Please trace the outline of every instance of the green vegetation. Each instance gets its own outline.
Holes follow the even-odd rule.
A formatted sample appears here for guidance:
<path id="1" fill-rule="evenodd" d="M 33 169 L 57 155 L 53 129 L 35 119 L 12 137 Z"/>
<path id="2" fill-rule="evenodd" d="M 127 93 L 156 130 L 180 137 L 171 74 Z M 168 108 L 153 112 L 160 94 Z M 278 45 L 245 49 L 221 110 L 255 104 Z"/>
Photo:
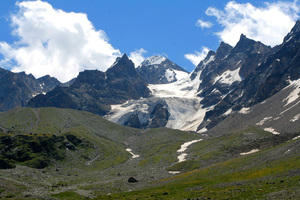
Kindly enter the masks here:
<path id="1" fill-rule="evenodd" d="M 44 135 L 14 135 L 2 134 L 0 137 L 0 148 L 4 150 L 1 153 L 2 161 L 7 160 L 11 163 L 18 164 L 23 164 L 30 167 L 37 168 L 41 169 L 47 167 L 50 163 L 51 159 L 58 160 L 63 160 L 64 156 L 63 150 L 65 143 L 63 143 L 64 139 L 63 137 L 59 137 Z M 13 168 L 8 166 L 7 167 L 3 166 L 2 169 Z"/>
<path id="2" fill-rule="evenodd" d="M 246 127 L 242 130 L 235 130 L 229 133 L 212 136 L 199 135 L 165 128 L 142 130 L 119 126 L 91 113 L 67 109 L 47 108 L 17 108 L 0 114 L 0 169 L 0 198 L 9 199 L 45 199 L 49 198 L 66 199 L 210 199 L 297 199 L 300 189 L 299 185 L 300 177 L 300 140 L 292 140 L 300 133 L 286 133 L 279 135 L 274 135 L 255 126 Z M 178 151 L 183 143 L 200 138 L 204 139 L 188 147 L 186 161 L 178 163 Z M 127 147 L 140 157 L 134 158 L 126 151 Z M 128 177 L 133 177 L 140 182 L 128 183 Z M 241 153 L 249 152 L 254 149 L 260 149 L 256 153 L 241 155 Z M 172 175 L 167 171 L 180 171 L 179 175 Z"/>
<path id="3" fill-rule="evenodd" d="M 65 191 L 67 192 L 63 192 L 56 194 L 51 195 L 51 196 L 56 198 L 59 199 L 69 200 L 80 199 L 89 199 L 89 198 L 82 196 L 75 192 L 71 191 Z"/>
<path id="4" fill-rule="evenodd" d="M 199 169 L 194 170 L 163 180 L 155 184 L 161 186 L 155 186 L 144 190 L 100 196 L 95 199 L 185 199 L 297 199 L 300 191 L 299 181 L 300 181 L 300 167 L 299 149 L 289 155 L 284 155 L 287 149 L 299 147 L 299 141 L 287 143 L 283 145 L 271 148 L 261 152 L 246 156 L 242 156 L 238 158 L 232 159 Z M 269 157 L 275 153 L 279 153 L 278 157 Z"/>

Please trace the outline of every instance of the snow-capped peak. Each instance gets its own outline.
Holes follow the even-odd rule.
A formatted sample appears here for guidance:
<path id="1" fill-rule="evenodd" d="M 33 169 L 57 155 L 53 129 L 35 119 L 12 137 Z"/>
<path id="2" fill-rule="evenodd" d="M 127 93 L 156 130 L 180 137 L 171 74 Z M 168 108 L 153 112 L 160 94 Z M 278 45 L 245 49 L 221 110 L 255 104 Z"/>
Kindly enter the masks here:
<path id="1" fill-rule="evenodd" d="M 141 65 L 146 65 L 144 66 L 151 65 L 157 65 L 162 64 L 165 60 L 166 62 L 166 58 L 162 56 L 152 56 L 148 58 L 144 61 L 143 61 Z"/>

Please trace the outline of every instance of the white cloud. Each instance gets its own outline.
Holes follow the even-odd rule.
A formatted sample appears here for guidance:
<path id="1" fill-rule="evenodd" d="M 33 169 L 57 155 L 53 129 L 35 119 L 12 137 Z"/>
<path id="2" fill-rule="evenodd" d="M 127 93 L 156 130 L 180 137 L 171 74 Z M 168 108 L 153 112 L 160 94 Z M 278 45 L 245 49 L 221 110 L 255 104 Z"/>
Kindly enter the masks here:
<path id="1" fill-rule="evenodd" d="M 145 59 L 144 55 L 142 55 L 148 52 L 142 48 L 140 49 L 130 53 L 129 57 L 135 65 L 135 67 L 138 67 Z"/>
<path id="2" fill-rule="evenodd" d="M 204 59 L 209 51 L 210 50 L 206 47 L 202 47 L 202 48 L 201 52 L 195 51 L 195 53 L 193 54 L 185 54 L 184 57 L 194 64 L 196 66 Z"/>
<path id="3" fill-rule="evenodd" d="M 209 28 L 213 26 L 213 24 L 212 23 L 208 21 L 204 21 L 199 19 L 196 23 L 197 28 L 198 27 L 205 28 Z"/>
<path id="4" fill-rule="evenodd" d="M 263 42 L 265 44 L 273 46 L 282 43 L 284 37 L 291 29 L 299 18 L 299 13 L 300 9 L 298 5 L 298 0 L 293 1 L 295 2 L 284 2 L 280 1 L 272 3 L 264 3 L 264 7 L 254 7 L 251 3 L 240 4 L 233 1 L 228 2 L 223 10 L 219 10 L 213 7 L 208 8 L 206 12 L 207 15 L 217 17 L 217 22 L 221 24 L 224 28 L 223 30 L 217 33 L 217 34 L 221 40 L 233 46 L 237 43 L 241 34 L 244 33 L 248 37 L 255 40 Z"/>
<path id="5" fill-rule="evenodd" d="M 0 42 L 0 52 L 4 58 L 0 63 L 7 66 L 12 63 L 17 66 L 11 66 L 13 71 L 24 71 L 38 77 L 48 74 L 57 78 L 61 81 L 67 81 L 78 75 L 79 72 L 85 69 L 98 69 L 104 71 L 115 61 L 116 57 L 121 56 L 120 50 L 116 49 L 110 44 L 104 31 L 95 29 L 93 25 L 88 19 L 86 14 L 70 12 L 70 13 L 55 9 L 48 3 L 40 1 L 26 1 L 16 4 L 19 8 L 19 12 L 11 16 L 13 30 L 13 34 L 18 37 L 18 41 L 12 44 L 8 44 L 5 42 Z"/>

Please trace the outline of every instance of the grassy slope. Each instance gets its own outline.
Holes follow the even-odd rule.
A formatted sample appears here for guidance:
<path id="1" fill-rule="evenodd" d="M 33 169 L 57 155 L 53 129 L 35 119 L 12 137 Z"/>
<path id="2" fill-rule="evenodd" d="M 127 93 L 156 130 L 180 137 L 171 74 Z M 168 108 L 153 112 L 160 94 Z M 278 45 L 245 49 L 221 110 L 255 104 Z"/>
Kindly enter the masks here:
<path id="1" fill-rule="evenodd" d="M 68 149 L 64 150 L 65 157 L 62 161 L 52 160 L 51 166 L 42 170 L 34 169 L 19 165 L 14 169 L 4 170 L 0 170 L 0 177 L 5 181 L 15 181 L 21 184 L 28 184 L 32 194 L 38 197 L 51 194 L 56 195 L 72 192 L 79 193 L 85 196 L 91 196 L 115 191 L 120 192 L 133 187 L 127 183 L 128 176 L 134 176 L 139 178 L 140 183 L 137 187 L 143 187 L 154 181 L 163 178 L 169 177 L 168 171 L 164 169 L 174 164 L 177 160 L 177 151 L 182 143 L 199 137 L 196 135 L 180 131 L 163 128 L 144 131 L 127 127 L 120 126 L 110 122 L 94 114 L 67 109 L 45 108 L 17 108 L 0 114 L 0 133 L 14 135 L 26 134 L 35 136 L 44 135 L 50 135 L 65 136 L 71 134 L 85 141 L 91 142 L 94 148 L 84 148 L 78 147 L 73 151 Z M 135 153 L 141 156 L 137 159 L 132 159 L 126 148 L 131 148 Z M 10 190 L 6 188 L 0 196 L 5 196 Z"/>
<path id="2" fill-rule="evenodd" d="M 95 148 L 79 148 L 75 151 L 65 151 L 66 157 L 63 161 L 53 162 L 51 167 L 39 170 L 17 165 L 16 169 L 0 170 L 0 174 L 2 185 L 0 185 L 0 196 L 21 198 L 25 196 L 38 197 L 52 196 L 59 199 L 78 199 L 90 197 L 96 197 L 96 199 L 205 199 L 296 199 L 299 193 L 300 169 L 300 140 L 290 140 L 300 134 L 284 134 L 277 136 L 253 126 L 212 137 L 208 136 L 202 136 L 203 140 L 190 146 L 187 151 L 188 155 L 187 161 L 177 163 L 177 151 L 184 142 L 200 138 L 196 135 L 166 128 L 146 130 L 139 130 L 120 126 L 107 121 L 99 116 L 88 113 L 65 109 L 47 108 L 36 109 L 30 108 L 19 108 L 0 114 L 0 128 L 5 132 L 10 132 L 14 134 L 50 134 L 63 135 L 72 134 L 82 139 L 93 143 Z M 140 154 L 139 158 L 133 160 L 125 148 L 131 148 L 135 154 Z M 242 156 L 239 153 L 248 152 L 253 149 L 260 149 L 258 153 Z M 133 176 L 138 179 L 139 183 L 128 183 L 127 178 Z M 181 172 L 178 176 L 169 175 L 168 170 Z"/>
<path id="3" fill-rule="evenodd" d="M 154 187 L 139 191 L 102 196 L 98 197 L 97 199 L 162 199 L 298 199 L 300 192 L 300 139 L 293 141 L 288 141 L 283 143 L 256 153 L 243 156 L 240 155 L 233 158 L 229 158 L 225 161 L 220 161 L 205 167 L 201 167 L 176 176 L 168 179 L 164 179 L 158 182 Z M 218 159 L 218 156 L 213 156 L 213 158 Z M 216 138 L 215 142 L 218 142 Z"/>

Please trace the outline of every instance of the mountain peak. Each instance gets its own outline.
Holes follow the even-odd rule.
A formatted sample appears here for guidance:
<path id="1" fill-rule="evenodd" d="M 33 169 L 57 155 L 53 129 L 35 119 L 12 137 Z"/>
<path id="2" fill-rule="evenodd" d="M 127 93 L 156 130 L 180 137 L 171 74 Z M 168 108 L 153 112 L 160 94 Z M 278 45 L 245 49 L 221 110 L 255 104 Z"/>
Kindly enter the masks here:
<path id="1" fill-rule="evenodd" d="M 143 61 L 141 65 L 147 66 L 150 65 L 157 65 L 161 64 L 167 60 L 167 58 L 162 56 L 152 56 L 148 58 L 144 61 Z"/>
<path id="2" fill-rule="evenodd" d="M 216 59 L 219 60 L 217 59 L 222 59 L 229 55 L 230 51 L 234 48 L 232 46 L 226 43 L 222 42 L 221 42 L 219 47 L 216 52 Z"/>
<path id="3" fill-rule="evenodd" d="M 134 64 L 128 57 L 126 54 L 122 54 L 124 55 L 122 57 L 118 57 L 114 63 L 106 72 L 106 74 L 110 74 L 110 76 L 115 78 L 118 77 L 120 77 L 119 78 L 124 76 L 129 77 L 133 77 L 137 75 L 137 73 Z"/>
<path id="4" fill-rule="evenodd" d="M 187 71 L 176 64 L 169 60 L 165 57 L 161 56 L 153 56 L 144 60 L 141 64 L 137 69 L 137 71 L 140 75 L 147 83 L 152 84 L 164 84 L 177 81 L 188 75 Z"/>
<path id="5" fill-rule="evenodd" d="M 286 43 L 290 41 L 291 39 L 297 37 L 295 38 L 299 38 L 297 36 L 299 35 L 300 29 L 300 21 L 299 19 L 291 30 L 285 37 L 283 41 L 285 42 L 283 43 Z"/>

